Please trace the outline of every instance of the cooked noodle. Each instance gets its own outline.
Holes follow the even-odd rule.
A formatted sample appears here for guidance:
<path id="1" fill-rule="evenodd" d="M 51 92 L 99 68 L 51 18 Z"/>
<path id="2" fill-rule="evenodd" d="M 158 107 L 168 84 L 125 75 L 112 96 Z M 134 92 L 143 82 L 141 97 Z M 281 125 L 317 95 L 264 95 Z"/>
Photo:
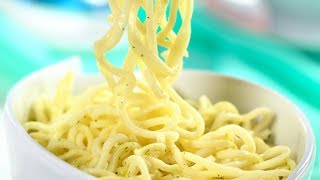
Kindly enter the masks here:
<path id="1" fill-rule="evenodd" d="M 94 176 L 103 179 L 139 178 L 144 179 L 277 179 L 287 178 L 296 165 L 290 157 L 290 148 L 283 146 L 272 146 L 266 143 L 269 139 L 271 132 L 269 128 L 273 115 L 268 108 L 257 108 L 245 114 L 240 114 L 235 106 L 228 102 L 219 102 L 214 104 L 204 95 L 196 102 L 188 102 L 179 96 L 172 85 L 182 70 L 184 56 L 187 56 L 187 48 L 191 33 L 191 20 L 193 9 L 193 0 L 108 0 L 112 13 L 110 17 L 112 24 L 110 30 L 99 40 L 94 45 L 94 51 L 99 69 L 108 83 L 94 87 L 90 87 L 80 95 L 72 95 L 73 77 L 71 73 L 67 74 L 59 83 L 55 97 L 51 98 L 43 95 L 34 101 L 28 122 L 23 125 L 28 133 L 43 146 L 58 157 L 77 168 Z M 105 59 L 105 54 L 115 46 L 126 31 L 130 45 L 122 68 L 118 68 Z M 177 33 L 172 30 L 179 15 L 183 21 Z M 139 11 L 145 11 L 146 19 L 142 19 L 137 16 Z M 137 66 L 143 78 L 137 78 L 134 73 Z M 159 53 L 158 46 L 166 49 Z M 169 9 L 168 18 L 165 14 Z"/>

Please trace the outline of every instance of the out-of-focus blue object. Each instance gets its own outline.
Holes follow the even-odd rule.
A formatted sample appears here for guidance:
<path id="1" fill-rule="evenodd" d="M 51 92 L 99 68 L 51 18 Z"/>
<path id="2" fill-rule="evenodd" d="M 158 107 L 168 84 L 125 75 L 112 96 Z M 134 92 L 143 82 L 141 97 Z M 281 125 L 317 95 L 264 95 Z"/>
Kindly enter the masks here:
<path id="1" fill-rule="evenodd" d="M 0 3 L 0 11 L 4 14 L 13 22 L 20 25 L 24 31 L 28 31 L 36 35 L 40 39 L 41 39 L 51 47 L 71 50 L 87 50 L 91 49 L 93 42 L 104 34 L 110 26 L 106 19 L 107 14 L 109 10 L 108 4 L 104 1 L 100 0 L 74 0 L 62 1 L 40 0 L 2 0 Z"/>
<path id="2" fill-rule="evenodd" d="M 202 7 L 196 7 L 193 18 L 192 37 L 189 48 L 189 58 L 185 60 L 185 68 L 191 68 L 204 69 L 239 77 L 245 79 L 258 83 L 275 90 L 287 97 L 297 104 L 307 116 L 311 123 L 318 143 L 320 139 L 320 126 L 318 122 L 320 118 L 320 75 L 320 55 L 317 53 L 303 52 L 299 49 L 283 42 L 268 37 L 246 32 L 229 25 L 210 15 Z M 58 48 L 42 40 L 31 32 L 25 31 L 22 25 L 16 23 L 5 14 L 0 12 L 0 27 L 5 27 L 0 29 L 0 98 L 2 102 L 8 89 L 18 80 L 30 72 L 48 65 L 72 55 L 78 55 L 83 59 L 86 71 L 96 71 L 93 54 L 91 50 L 74 50 Z M 123 43 L 113 53 L 108 55 L 108 59 L 117 65 L 121 65 L 121 58 L 126 51 L 127 44 Z M 320 179 L 320 146 L 317 142 L 317 155 L 313 172 L 312 179 Z M 288 129 L 283 130 L 290 132 L 290 125 L 288 125 Z M 59 0 L 58 3 L 63 2 Z"/>
<path id="3" fill-rule="evenodd" d="M 60 0 L 20 0 L 21 2 L 34 4 L 35 3 L 41 4 L 44 5 L 48 5 L 56 7 L 67 10 L 80 11 L 95 11 L 98 9 L 104 9 L 104 10 L 108 9 L 108 2 L 104 0 Z"/>
<path id="4" fill-rule="evenodd" d="M 291 43 L 301 48 L 314 51 L 320 51 L 320 25 L 319 21 L 320 15 L 320 1 L 316 0 L 306 0 L 302 1 L 296 0 L 240 0 L 203 0 L 199 2 L 205 3 L 216 15 L 236 25 L 244 27 L 251 30 L 260 31 Z"/>

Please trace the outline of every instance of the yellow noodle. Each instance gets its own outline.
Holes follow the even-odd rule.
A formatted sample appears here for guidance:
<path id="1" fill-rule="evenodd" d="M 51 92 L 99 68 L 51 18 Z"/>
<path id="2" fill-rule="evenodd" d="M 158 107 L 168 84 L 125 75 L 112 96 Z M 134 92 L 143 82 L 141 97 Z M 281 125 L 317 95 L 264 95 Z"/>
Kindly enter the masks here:
<path id="1" fill-rule="evenodd" d="M 98 178 L 105 179 L 272 179 L 287 178 L 297 165 L 291 158 L 291 150 L 287 147 L 268 144 L 271 132 L 270 127 L 273 115 L 270 109 L 263 107 L 254 109 L 242 115 L 235 106 L 229 102 L 222 102 L 212 103 L 208 97 L 202 95 L 198 101 L 185 100 L 173 89 L 172 85 L 182 70 L 184 57 L 188 56 L 187 49 L 191 33 L 191 20 L 193 9 L 193 0 L 108 0 L 112 14 L 108 17 L 112 24 L 110 30 L 99 40 L 94 45 L 94 53 L 99 69 L 108 83 L 92 87 L 78 95 L 72 95 L 73 77 L 70 72 L 58 83 L 56 93 L 51 99 L 49 95 L 41 96 L 35 100 L 31 108 L 30 116 L 24 126 L 28 133 L 43 146 L 63 160 L 81 170 Z M 126 32 L 130 45 L 121 68 L 117 67 L 106 60 L 105 56 L 112 48 L 116 46 Z M 173 31 L 179 16 L 182 20 L 178 32 Z M 138 17 L 138 11 L 145 11 L 146 19 Z M 140 70 L 141 78 L 135 75 L 136 68 Z M 164 51 L 159 51 L 158 46 L 163 46 Z"/>

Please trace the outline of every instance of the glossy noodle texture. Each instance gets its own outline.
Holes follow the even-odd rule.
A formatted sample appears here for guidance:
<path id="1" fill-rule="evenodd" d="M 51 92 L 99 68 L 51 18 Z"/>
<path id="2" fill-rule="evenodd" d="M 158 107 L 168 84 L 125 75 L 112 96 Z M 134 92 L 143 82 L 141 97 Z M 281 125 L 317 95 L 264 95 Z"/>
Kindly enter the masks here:
<path id="1" fill-rule="evenodd" d="M 290 149 L 285 146 L 271 146 L 270 141 L 271 132 L 269 128 L 273 117 L 272 112 L 267 108 L 257 108 L 245 114 L 240 114 L 235 106 L 228 102 L 213 103 L 205 96 L 200 97 L 198 101 L 184 100 L 175 90 L 172 85 L 183 68 L 183 58 L 188 55 L 187 48 L 191 33 L 191 20 L 193 9 L 193 0 L 108 0 L 112 13 L 109 18 L 113 24 L 108 32 L 94 44 L 94 51 L 99 69 L 107 81 L 102 85 L 87 88 L 82 94 L 73 95 L 73 73 L 68 73 L 59 83 L 54 97 L 44 94 L 34 101 L 30 112 L 29 121 L 24 124 L 26 131 L 41 145 L 60 158 L 73 166 L 98 178 L 105 179 L 120 179 L 124 178 L 145 179 L 282 179 L 286 179 L 297 164 L 290 158 Z M 121 69 L 113 65 L 104 57 L 117 44 L 126 32 L 130 45 L 125 59 Z M 177 33 L 173 31 L 177 17 L 182 18 L 182 22 Z M 146 17 L 142 19 L 137 16 L 140 11 L 145 12 Z M 134 73 L 137 67 L 143 78 L 138 78 Z"/>

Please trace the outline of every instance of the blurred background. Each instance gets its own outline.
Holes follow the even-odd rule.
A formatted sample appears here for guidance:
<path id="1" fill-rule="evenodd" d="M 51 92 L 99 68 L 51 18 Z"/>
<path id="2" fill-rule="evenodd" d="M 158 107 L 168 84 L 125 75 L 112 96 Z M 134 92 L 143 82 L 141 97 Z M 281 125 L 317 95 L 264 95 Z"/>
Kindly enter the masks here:
<path id="1" fill-rule="evenodd" d="M 189 48 L 190 58 L 185 60 L 185 67 L 202 69 L 235 76 L 255 82 L 277 91 L 290 99 L 304 111 L 312 124 L 318 143 L 320 139 L 320 75 L 320 1 L 314 0 L 268 0 L 195 0 L 196 5 L 192 25 L 192 37 Z M 106 15 L 109 11 L 106 0 L 0 0 L 0 107 L 2 107 L 8 90 L 20 79 L 33 71 L 57 62 L 74 55 L 81 56 L 86 71 L 91 72 L 97 71 L 92 51 L 92 43 L 108 29 L 109 25 L 106 19 Z M 127 41 L 121 41 L 114 51 L 108 55 L 110 60 L 119 65 L 128 45 Z M 320 151 L 319 151 L 311 179 L 320 179 Z M 316 148 L 320 150 L 320 145 Z"/>

